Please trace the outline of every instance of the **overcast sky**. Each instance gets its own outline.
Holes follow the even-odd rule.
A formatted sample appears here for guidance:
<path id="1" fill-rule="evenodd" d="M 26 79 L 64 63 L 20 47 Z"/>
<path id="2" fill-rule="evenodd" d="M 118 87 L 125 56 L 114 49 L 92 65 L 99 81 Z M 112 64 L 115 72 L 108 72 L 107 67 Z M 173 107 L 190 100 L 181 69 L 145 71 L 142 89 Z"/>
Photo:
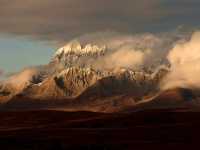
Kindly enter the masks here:
<path id="1" fill-rule="evenodd" d="M 180 27 L 190 28 L 194 29 L 199 27 L 200 23 L 200 0 L 0 0 L 0 68 L 1 72 L 12 72 L 20 69 L 28 65 L 36 65 L 48 62 L 54 50 L 64 43 L 75 37 L 94 32 L 113 31 L 128 34 L 151 32 L 165 32 L 175 30 Z M 52 42 L 57 44 L 55 46 Z"/>

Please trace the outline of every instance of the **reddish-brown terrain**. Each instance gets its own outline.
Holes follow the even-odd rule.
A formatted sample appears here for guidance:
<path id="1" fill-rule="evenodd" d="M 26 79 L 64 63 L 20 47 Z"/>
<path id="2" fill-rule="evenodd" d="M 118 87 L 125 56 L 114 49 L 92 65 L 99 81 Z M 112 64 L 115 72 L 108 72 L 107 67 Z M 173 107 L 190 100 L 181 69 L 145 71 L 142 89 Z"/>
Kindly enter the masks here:
<path id="1" fill-rule="evenodd" d="M 138 149 L 193 149 L 199 146 L 200 125 L 199 98 L 198 92 L 186 89 L 176 89 L 172 90 L 166 91 L 153 98 L 146 101 L 142 101 L 135 104 L 129 102 L 134 100 L 134 95 L 126 95 L 117 97 L 97 97 L 94 95 L 87 95 L 71 101 L 66 99 L 54 101 L 56 100 L 50 100 L 29 99 L 17 97 L 8 102 L 4 109 L 2 108 L 0 114 L 0 145 L 1 149 L 10 150 L 44 150 L 85 149 L 87 150 L 100 149 L 122 150 L 131 149 L 129 150 Z M 56 105 L 63 109 L 47 110 L 50 105 Z M 74 107 L 75 112 L 69 112 L 70 108 Z M 89 111 L 79 111 L 84 109 Z M 60 110 L 64 110 L 65 107 L 65 111 L 57 111 Z"/>
<path id="2" fill-rule="evenodd" d="M 72 112 L 50 111 L 38 111 L 4 112 L 0 113 L 1 122 L 0 123 L 0 143 L 1 149 L 7 149 L 5 150 L 14 149 L 24 150 L 41 149 L 43 150 L 56 149 L 60 150 L 65 149 L 121 149 L 119 150 L 128 149 L 171 149 L 175 148 L 184 149 L 192 149 L 197 146 L 199 148 L 200 122 L 200 113 L 196 112 L 191 112 L 186 109 L 159 109 L 155 110 L 149 110 L 130 113 L 121 113 L 109 114 L 85 112 Z"/>

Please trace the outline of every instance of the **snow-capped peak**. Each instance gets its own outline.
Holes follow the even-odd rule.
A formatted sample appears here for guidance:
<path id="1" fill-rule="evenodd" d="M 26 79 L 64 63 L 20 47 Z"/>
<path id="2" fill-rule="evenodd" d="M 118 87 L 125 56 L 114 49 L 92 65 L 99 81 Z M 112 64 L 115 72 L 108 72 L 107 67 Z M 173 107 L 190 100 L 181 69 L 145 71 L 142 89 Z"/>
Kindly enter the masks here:
<path id="1" fill-rule="evenodd" d="M 76 51 L 80 51 L 82 48 L 79 42 L 77 41 L 73 41 L 69 43 L 63 47 L 59 48 L 56 52 L 55 55 L 59 55 L 63 53 L 66 54 L 66 53 L 70 53 L 74 51 L 75 52 Z"/>
<path id="2" fill-rule="evenodd" d="M 96 45 L 88 44 L 84 46 L 86 47 L 82 47 L 80 43 L 81 42 L 79 42 L 75 40 L 76 41 L 73 41 L 69 43 L 63 47 L 62 47 L 56 51 L 55 56 L 59 56 L 64 54 L 65 55 L 90 55 L 101 54 L 105 52 L 106 48 L 105 46 L 99 47 Z"/>

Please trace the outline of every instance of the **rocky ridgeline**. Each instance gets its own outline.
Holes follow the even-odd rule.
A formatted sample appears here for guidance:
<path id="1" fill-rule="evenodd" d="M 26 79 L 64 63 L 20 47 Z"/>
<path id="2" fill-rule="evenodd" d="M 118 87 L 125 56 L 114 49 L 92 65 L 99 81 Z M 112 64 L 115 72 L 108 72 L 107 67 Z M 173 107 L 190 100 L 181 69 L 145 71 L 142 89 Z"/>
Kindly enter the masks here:
<path id="1" fill-rule="evenodd" d="M 130 93 L 134 93 L 134 92 L 138 95 L 142 96 L 151 94 L 157 92 L 159 89 L 158 83 L 161 79 L 164 74 L 165 70 L 161 70 L 155 75 L 147 74 L 147 73 L 129 70 L 124 69 L 120 69 L 114 72 L 106 71 L 102 72 L 94 70 L 91 68 L 71 67 L 66 69 L 65 69 L 58 73 L 45 79 L 45 80 L 38 84 L 33 84 L 25 89 L 21 94 L 22 95 L 27 97 L 44 99 L 49 98 L 57 99 L 64 98 L 75 98 L 83 94 L 89 97 L 94 95 L 103 96 L 107 95 L 108 96 L 114 96 L 111 94 L 117 95 Z M 87 90 L 92 91 L 88 96 Z"/>

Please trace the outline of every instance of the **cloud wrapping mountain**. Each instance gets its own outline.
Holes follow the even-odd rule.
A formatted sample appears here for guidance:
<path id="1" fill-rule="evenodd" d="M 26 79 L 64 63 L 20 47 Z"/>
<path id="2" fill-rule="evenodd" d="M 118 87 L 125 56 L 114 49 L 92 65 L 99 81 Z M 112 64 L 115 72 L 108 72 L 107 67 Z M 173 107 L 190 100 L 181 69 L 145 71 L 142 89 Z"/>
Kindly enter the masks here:
<path id="1" fill-rule="evenodd" d="M 200 48 L 199 43 L 200 37 L 200 33 L 197 31 L 193 33 L 182 34 L 177 32 L 177 33 L 150 34 L 126 35 L 120 35 L 114 32 L 91 34 L 85 35 L 76 39 L 79 40 L 83 43 L 94 43 L 98 45 L 105 45 L 109 52 L 97 59 L 89 58 L 82 60 L 89 66 L 99 69 L 113 69 L 122 67 L 131 69 L 136 70 L 140 70 L 144 67 L 154 69 L 155 72 L 160 66 L 165 65 L 169 66 L 170 73 L 168 74 L 160 84 L 161 89 L 165 89 L 164 90 L 178 87 L 187 88 L 199 88 L 199 84 L 200 82 L 198 76 L 200 70 L 199 63 L 200 57 L 199 52 Z"/>
<path id="2" fill-rule="evenodd" d="M 146 50 L 143 52 L 139 50 L 135 50 L 128 47 L 127 48 L 123 47 L 124 48 L 120 49 L 105 57 L 101 60 L 98 62 L 96 62 L 96 67 L 101 68 L 110 68 L 110 69 L 126 67 L 124 68 L 136 68 L 142 64 L 143 64 L 146 57 L 148 57 L 147 54 L 148 56 L 151 52 L 151 50 Z"/>
<path id="3" fill-rule="evenodd" d="M 177 33 L 171 33 L 153 34 L 147 33 L 143 34 L 129 35 L 120 34 L 115 32 L 100 32 L 98 33 L 88 34 L 74 39 L 66 45 L 58 50 L 59 51 L 70 49 L 70 46 L 72 46 L 72 49 L 77 49 L 75 53 L 78 51 L 84 52 L 86 48 L 92 49 L 91 44 L 102 49 L 100 53 L 104 54 L 100 57 L 96 58 L 96 57 L 81 57 L 77 56 L 78 59 L 74 59 L 74 63 L 80 66 L 83 65 L 102 70 L 103 69 L 111 69 L 123 67 L 130 68 L 135 70 L 140 69 L 143 67 L 154 67 L 154 70 L 161 63 L 166 63 L 167 59 L 166 58 L 169 51 L 173 46 L 173 44 L 181 39 L 185 39 L 187 36 L 183 34 Z M 69 57 L 65 59 L 73 59 Z M 97 51 L 94 48 L 93 51 Z M 106 47 L 106 52 L 105 50 Z"/>

